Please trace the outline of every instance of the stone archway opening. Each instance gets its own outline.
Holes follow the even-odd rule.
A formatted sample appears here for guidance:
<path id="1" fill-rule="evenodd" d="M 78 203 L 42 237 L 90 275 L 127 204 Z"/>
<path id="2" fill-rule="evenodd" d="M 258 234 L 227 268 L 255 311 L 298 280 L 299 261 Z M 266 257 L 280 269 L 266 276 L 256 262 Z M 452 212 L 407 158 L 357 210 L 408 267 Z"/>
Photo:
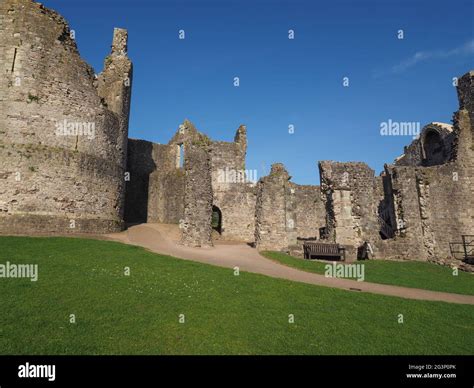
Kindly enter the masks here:
<path id="1" fill-rule="evenodd" d="M 211 223 L 212 229 L 216 231 L 220 234 L 222 233 L 222 213 L 220 209 L 217 206 L 213 205 L 212 210 L 212 216 Z"/>
<path id="2" fill-rule="evenodd" d="M 423 145 L 424 156 L 423 163 L 426 166 L 432 166 L 442 164 L 444 160 L 443 145 L 443 141 L 440 135 L 437 131 L 431 130 L 424 136 Z"/>

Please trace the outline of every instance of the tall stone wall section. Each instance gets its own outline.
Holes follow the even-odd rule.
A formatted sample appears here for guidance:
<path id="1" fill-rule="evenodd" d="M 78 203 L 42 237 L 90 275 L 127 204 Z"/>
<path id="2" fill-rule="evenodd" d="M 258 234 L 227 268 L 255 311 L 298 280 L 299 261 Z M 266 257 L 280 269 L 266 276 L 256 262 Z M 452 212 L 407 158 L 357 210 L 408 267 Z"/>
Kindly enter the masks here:
<path id="1" fill-rule="evenodd" d="M 319 163 L 321 182 L 321 186 L 327 214 L 327 230 L 328 238 L 343 245 L 359 246 L 365 241 L 369 241 L 378 238 L 379 225 L 377 219 L 378 210 L 377 206 L 378 196 L 377 181 L 374 175 L 374 171 L 364 163 L 352 162 L 343 163 L 339 162 L 323 161 Z"/>
<path id="2" fill-rule="evenodd" d="M 462 182 L 458 185 L 463 191 L 466 198 L 470 198 L 470 201 L 462 201 L 464 211 L 461 217 L 461 222 L 464 223 L 464 228 L 473 227 L 474 213 L 474 187 L 473 183 L 474 175 L 474 71 L 470 71 L 459 79 L 457 88 L 459 104 L 459 109 L 454 115 L 453 119 L 455 131 L 457 133 L 456 156 L 456 167 L 460 179 L 456 182 Z"/>
<path id="3" fill-rule="evenodd" d="M 128 34 L 125 29 L 115 28 L 114 33 L 111 52 L 105 59 L 104 64 L 104 69 L 98 76 L 95 84 L 99 96 L 108 109 L 117 115 L 119 123 L 119 135 L 116 141 L 116 151 L 118 159 L 123 163 L 124 168 L 126 164 L 128 139 L 129 113 L 131 102 L 132 64 L 127 55 L 128 45 Z"/>
<path id="4" fill-rule="evenodd" d="M 416 170 L 410 167 L 400 166 L 396 167 L 390 166 L 386 166 L 386 181 L 387 185 L 386 189 L 387 203 L 391 203 L 392 207 L 389 209 L 393 213 L 390 220 L 395 232 L 394 238 L 383 240 L 381 239 L 373 241 L 373 247 L 376 258 L 409 259 L 411 255 L 413 260 L 426 260 L 427 257 L 423 247 L 422 236 L 423 234 L 418 192 Z"/>
<path id="5" fill-rule="evenodd" d="M 428 259 L 437 261 L 449 258 L 450 254 L 449 243 L 461 240 L 461 234 L 471 234 L 474 226 L 472 215 L 472 199 L 463 186 L 474 184 L 471 177 L 461 175 L 454 179 L 458 169 L 455 163 L 446 165 L 427 168 L 417 172 L 417 182 L 421 220 L 423 243 Z"/>
<path id="6" fill-rule="evenodd" d="M 290 177 L 282 164 L 277 163 L 272 165 L 271 171 L 269 175 L 260 179 L 257 185 L 257 197 L 255 217 L 256 226 L 255 229 L 255 243 L 258 250 L 281 250 L 286 251 L 290 246 L 295 245 L 297 240 L 296 219 L 295 191 L 292 185 L 289 181 Z"/>
<path id="7" fill-rule="evenodd" d="M 222 215 L 222 219 L 221 234 L 223 239 L 238 241 L 253 242 L 255 233 L 255 211 L 257 190 L 255 185 L 240 183 L 236 183 L 227 190 L 220 191 L 214 193 L 213 205 L 218 207 Z"/>
<path id="8" fill-rule="evenodd" d="M 186 148 L 187 156 L 184 163 L 185 175 L 184 217 L 182 225 L 182 243 L 187 246 L 196 247 L 212 246 L 211 232 L 212 206 L 213 195 L 212 191 L 211 164 L 209 150 L 206 145 L 189 143 Z"/>
<path id="9" fill-rule="evenodd" d="M 395 239 L 381 241 L 377 244 L 378 256 L 385 258 L 399 258 L 413 260 L 427 260 L 452 264 L 453 260 L 450 250 L 450 243 L 459 242 L 462 234 L 472 234 L 474 227 L 474 184 L 472 128 L 473 73 L 469 72 L 460 79 L 458 85 L 459 109 L 454 115 L 453 137 L 450 144 L 446 146 L 445 155 L 451 154 L 448 161 L 437 166 L 421 167 L 388 166 L 386 170 L 393 190 L 387 194 L 393 197 L 397 230 Z"/>
<path id="10" fill-rule="evenodd" d="M 183 223 L 184 218 L 186 180 L 185 169 L 180 163 L 180 158 L 184 158 L 184 164 L 193 162 L 193 155 L 188 152 L 189 147 L 197 145 L 203 146 L 209 152 L 213 198 L 212 205 L 218 207 L 222 214 L 222 238 L 231 240 L 252 241 L 254 236 L 256 190 L 255 185 L 247 182 L 245 178 L 246 130 L 244 126 L 239 127 L 233 142 L 213 142 L 205 135 L 199 132 L 190 121 L 185 120 L 168 144 L 164 145 L 135 140 L 130 140 L 128 170 L 131 174 L 131 180 L 127 184 L 127 221 L 134 222 Z M 137 211 L 141 216 L 137 217 Z"/>
<path id="11" fill-rule="evenodd" d="M 3 74 L 0 80 L 0 218 L 0 233 L 71 232 L 107 232 L 121 230 L 123 223 L 125 185 L 124 180 L 130 85 L 115 88 L 124 98 L 116 107 L 108 108 L 106 93 L 101 97 L 92 68 L 81 59 L 67 24 L 61 16 L 37 3 L 26 0 L 4 0 L 0 5 L 2 19 L 0 35 L 0 66 Z M 112 55 L 117 56 L 124 65 L 115 76 L 114 69 L 105 70 L 110 74 L 103 82 L 105 91 L 109 79 L 120 80 L 131 79 L 131 65 L 125 52 L 117 53 L 113 50 Z M 122 42 L 127 36 L 122 32 Z"/>
<path id="12" fill-rule="evenodd" d="M 148 193 L 149 189 L 150 175 L 156 171 L 161 160 L 157 160 L 156 156 L 159 145 L 148 141 L 143 140 L 129 139 L 127 151 L 127 166 L 128 180 L 126 180 L 125 222 L 130 223 L 140 223 L 147 222 L 149 210 L 148 207 Z"/>
<path id="13" fill-rule="evenodd" d="M 208 145 L 210 142 L 205 135 L 199 133 L 190 121 L 185 120 L 171 140 L 165 145 L 155 144 L 154 149 L 153 158 L 156 164 L 156 169 L 149 175 L 148 202 L 148 213 L 147 222 L 177 224 L 182 223 L 184 218 L 185 200 L 185 167 L 186 161 L 189 157 L 187 150 L 192 143 L 197 144 Z M 184 148 L 183 163 L 180 163 L 181 152 L 180 147 Z"/>
<path id="14" fill-rule="evenodd" d="M 320 229 L 326 226 L 326 216 L 325 205 L 322 199 L 321 194 L 320 186 L 306 185 L 300 185 L 294 184 L 296 208 L 296 225 L 297 237 L 301 239 L 307 239 L 314 240 L 320 238 Z"/>
<path id="15" fill-rule="evenodd" d="M 161 145 L 155 145 L 153 156 L 157 167 L 149 178 L 148 205 L 148 215 L 147 222 L 154 222 L 172 224 L 177 224 L 184 218 L 184 201 L 185 179 L 184 168 L 177 166 L 176 161 L 179 151 L 175 145 Z"/>
<path id="16" fill-rule="evenodd" d="M 462 234 L 470 234 L 473 226 L 471 189 L 472 177 L 459 175 L 459 169 L 455 162 L 444 165 L 423 168 L 389 167 L 388 169 L 393 188 L 392 194 L 395 207 L 395 220 L 396 235 L 394 239 L 381 241 L 377 244 L 378 256 L 389 259 L 425 260 L 440 261 L 448 260 L 450 256 L 450 243 L 460 241 Z"/>
<path id="17" fill-rule="evenodd" d="M 255 185 L 250 182 L 246 172 L 245 160 L 247 145 L 246 126 L 240 126 L 237 131 L 233 142 L 212 142 L 211 147 L 211 160 L 213 197 L 213 205 L 220 209 L 222 216 L 222 221 L 221 234 L 224 239 L 254 242 L 255 226 L 255 217 L 256 189 Z"/>

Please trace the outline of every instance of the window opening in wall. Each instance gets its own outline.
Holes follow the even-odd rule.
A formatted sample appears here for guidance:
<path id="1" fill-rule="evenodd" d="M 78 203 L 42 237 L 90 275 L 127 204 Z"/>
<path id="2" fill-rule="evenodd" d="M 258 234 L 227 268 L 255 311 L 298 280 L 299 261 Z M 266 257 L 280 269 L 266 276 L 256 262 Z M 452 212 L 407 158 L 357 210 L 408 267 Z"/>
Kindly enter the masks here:
<path id="1" fill-rule="evenodd" d="M 222 215 L 221 211 L 217 206 L 213 206 L 212 209 L 212 218 L 211 225 L 213 229 L 220 233 L 222 232 Z"/>
<path id="2" fill-rule="evenodd" d="M 177 167 L 179 168 L 183 168 L 184 166 L 184 144 L 179 144 L 178 147 L 178 160 Z"/>

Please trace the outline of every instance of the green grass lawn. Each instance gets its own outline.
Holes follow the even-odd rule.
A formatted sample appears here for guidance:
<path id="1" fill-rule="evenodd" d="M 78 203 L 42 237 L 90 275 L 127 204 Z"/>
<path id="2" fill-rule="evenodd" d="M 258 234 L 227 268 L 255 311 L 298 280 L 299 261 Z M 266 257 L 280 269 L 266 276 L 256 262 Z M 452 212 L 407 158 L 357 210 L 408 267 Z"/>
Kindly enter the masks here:
<path id="1" fill-rule="evenodd" d="M 449 268 L 431 263 L 410 261 L 402 262 L 398 261 L 378 260 L 367 260 L 356 262 L 365 265 L 365 281 L 369 282 L 402 286 L 407 287 L 461 294 L 474 295 L 474 275 L 459 270 L 457 276 L 453 276 L 453 270 Z M 279 252 L 266 251 L 261 253 L 266 257 L 285 265 L 309 272 L 321 274 L 325 274 L 325 267 L 327 263 L 316 260 L 306 260 L 298 258 Z"/>
<path id="2" fill-rule="evenodd" d="M 26 279 L 0 279 L 0 354 L 7 354 L 472 354 L 474 349 L 474 306 L 421 301 L 332 289 L 271 278 L 256 274 L 244 273 L 234 277 L 233 270 L 206 265 L 151 253 L 143 249 L 114 242 L 67 238 L 0 237 L 0 264 L 11 263 L 39 264 L 39 277 L 37 283 Z M 124 276 L 124 267 L 130 267 L 130 276 Z M 75 314 L 77 323 L 70 323 L 70 314 Z M 179 323 L 179 315 L 184 313 L 185 323 Z M 294 314 L 295 323 L 289 323 L 289 314 Z M 398 314 L 403 314 L 404 323 L 398 323 Z"/>

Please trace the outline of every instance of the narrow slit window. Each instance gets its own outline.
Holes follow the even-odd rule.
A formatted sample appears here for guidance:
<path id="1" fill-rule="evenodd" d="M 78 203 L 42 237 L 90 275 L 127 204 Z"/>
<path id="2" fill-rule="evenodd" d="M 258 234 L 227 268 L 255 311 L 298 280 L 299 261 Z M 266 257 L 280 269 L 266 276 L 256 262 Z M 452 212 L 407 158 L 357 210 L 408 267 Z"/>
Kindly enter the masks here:
<path id="1" fill-rule="evenodd" d="M 178 145 L 179 149 L 178 148 L 179 155 L 178 166 L 179 168 L 183 168 L 184 166 L 184 144 L 182 144 Z"/>
<path id="2" fill-rule="evenodd" d="M 11 70 L 12 74 L 14 72 L 16 59 L 17 53 L 17 48 L 15 48 L 14 51 L 12 66 Z"/>

